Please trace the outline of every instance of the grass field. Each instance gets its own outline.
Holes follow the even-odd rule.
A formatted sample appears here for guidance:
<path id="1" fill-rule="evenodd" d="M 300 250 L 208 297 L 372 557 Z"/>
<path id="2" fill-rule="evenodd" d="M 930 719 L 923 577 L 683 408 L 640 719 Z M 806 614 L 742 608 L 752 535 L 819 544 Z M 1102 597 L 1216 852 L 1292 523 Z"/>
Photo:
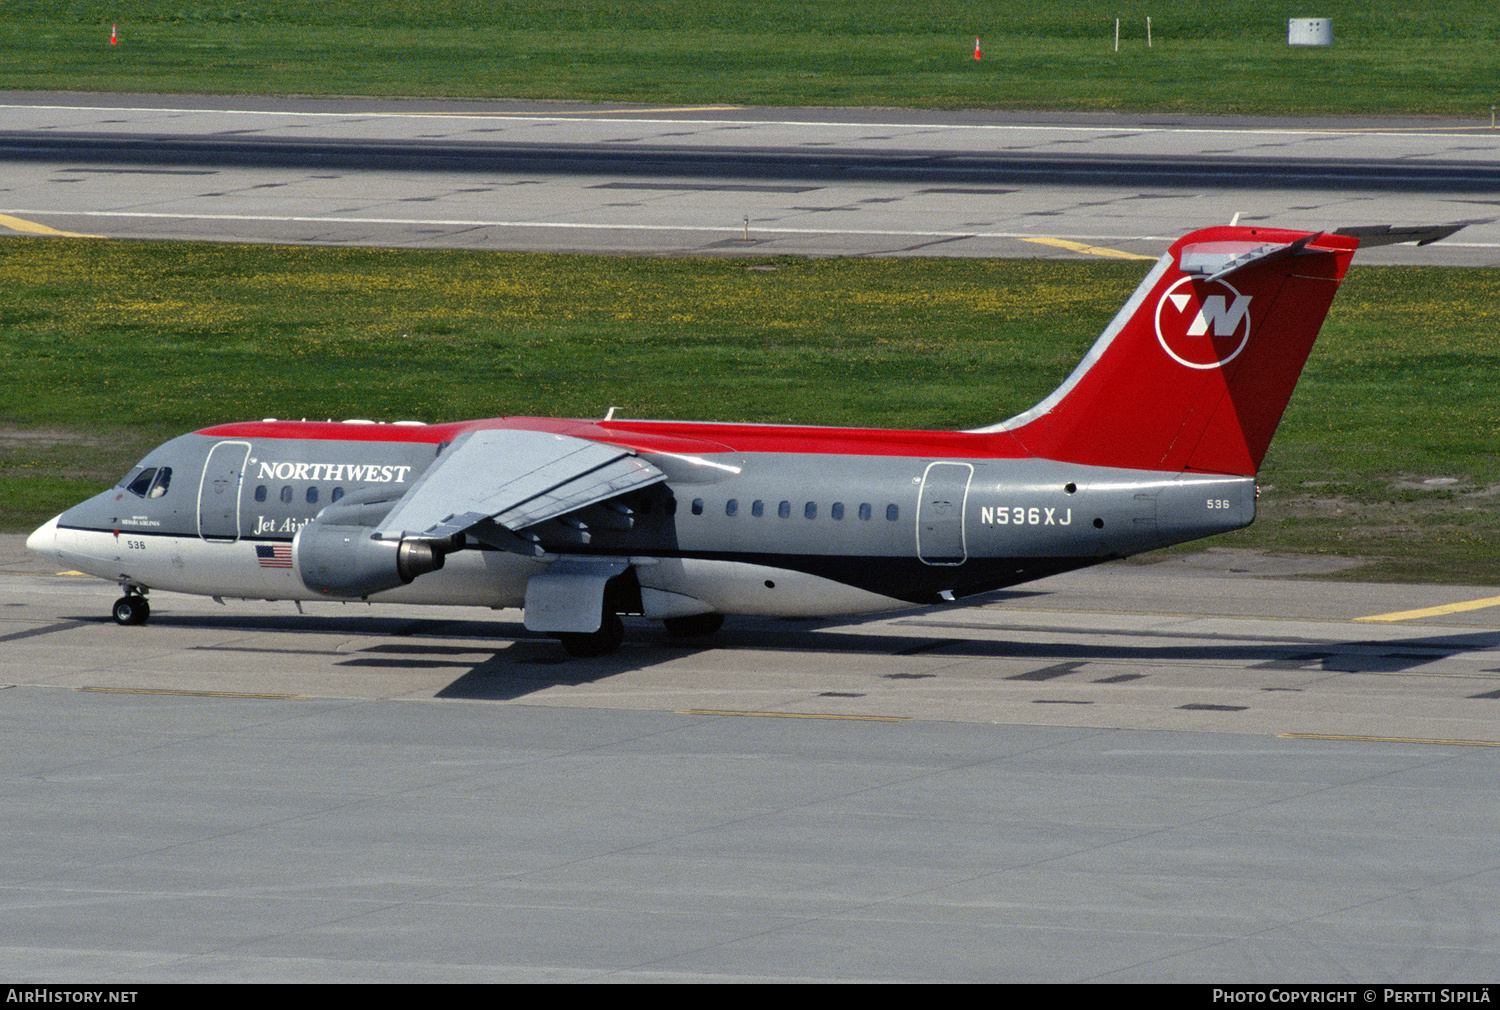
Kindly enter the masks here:
<path id="1" fill-rule="evenodd" d="M 675 259 L 0 238 L 0 344 L 16 378 L 0 397 L 0 528 L 19 532 L 120 477 L 142 452 L 168 437 L 209 423 L 266 416 L 444 420 L 515 413 L 597 417 L 613 404 L 626 416 L 947 428 L 984 424 L 1026 409 L 1065 376 L 1146 271 L 1141 263 L 948 259 Z M 1500 271 L 1355 267 L 1341 292 L 1263 471 L 1262 521 L 1218 544 L 1384 557 L 1390 562 L 1357 574 L 1500 584 L 1500 390 L 1496 386 Z"/>
<path id="2" fill-rule="evenodd" d="M 696 5 L 666 0 L 544 0 L 467 4 L 450 0 L 209 3 L 131 0 L 6 0 L 0 7 L 0 88 L 165 92 L 327 94 L 595 100 L 677 104 L 848 105 L 1317 114 L 1445 114 L 1487 121 L 1490 104 L 1500 100 L 1500 6 L 1330 0 L 1316 4 L 1181 0 L 1103 6 L 1083 0 L 1014 0 L 887 3 L 883 0 L 851 0 L 820 6 L 781 0 L 728 0 Z M 1289 48 L 1285 41 L 1288 16 L 1332 16 L 1336 41 L 1332 48 Z M 1115 13 L 1123 19 L 1120 51 L 1113 51 Z M 121 44 L 107 45 L 112 24 L 119 24 Z M 983 61 L 973 60 L 974 38 L 983 39 Z M 1146 15 L 1151 16 L 1152 48 L 1146 46 Z"/>

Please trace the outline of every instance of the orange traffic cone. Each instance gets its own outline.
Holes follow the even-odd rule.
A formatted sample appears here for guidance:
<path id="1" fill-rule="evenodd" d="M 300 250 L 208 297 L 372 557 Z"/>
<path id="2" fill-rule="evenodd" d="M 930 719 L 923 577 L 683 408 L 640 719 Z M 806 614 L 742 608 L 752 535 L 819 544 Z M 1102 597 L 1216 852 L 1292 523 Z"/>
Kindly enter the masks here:
<path id="1" fill-rule="evenodd" d="M 113 46 L 118 44 L 117 24 L 112 24 L 111 34 L 109 44 Z"/>
<path id="2" fill-rule="evenodd" d="M 982 58 L 979 38 L 975 39 L 974 58 L 977 62 Z"/>

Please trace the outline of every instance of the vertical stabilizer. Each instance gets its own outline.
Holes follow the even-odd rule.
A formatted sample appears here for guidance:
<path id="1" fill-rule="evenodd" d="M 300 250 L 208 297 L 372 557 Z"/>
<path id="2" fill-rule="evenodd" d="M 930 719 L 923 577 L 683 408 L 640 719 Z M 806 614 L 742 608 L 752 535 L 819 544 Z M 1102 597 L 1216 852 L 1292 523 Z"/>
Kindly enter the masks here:
<path id="1" fill-rule="evenodd" d="M 1253 475 L 1260 465 L 1359 240 L 1348 236 L 1258 228 L 1220 227 L 1195 232 L 1173 244 L 1075 370 L 1057 390 L 1031 410 L 982 432 L 1007 432 L 1035 456 L 1086 464 L 1137 469 Z"/>

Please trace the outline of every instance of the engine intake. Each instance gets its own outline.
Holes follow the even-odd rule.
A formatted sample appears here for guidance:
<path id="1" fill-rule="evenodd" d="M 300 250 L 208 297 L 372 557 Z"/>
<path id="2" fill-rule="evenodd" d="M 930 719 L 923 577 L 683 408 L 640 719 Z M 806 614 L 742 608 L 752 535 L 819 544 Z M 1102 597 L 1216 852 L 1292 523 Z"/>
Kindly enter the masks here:
<path id="1" fill-rule="evenodd" d="M 373 538 L 373 531 L 395 505 L 394 497 L 386 501 L 349 501 L 323 509 L 314 520 L 302 528 L 293 540 L 293 560 L 305 586 L 326 595 L 345 598 L 362 598 L 410 583 L 420 576 L 443 568 L 445 555 L 461 546 L 461 537 L 430 538 L 408 537 L 397 540 Z"/>

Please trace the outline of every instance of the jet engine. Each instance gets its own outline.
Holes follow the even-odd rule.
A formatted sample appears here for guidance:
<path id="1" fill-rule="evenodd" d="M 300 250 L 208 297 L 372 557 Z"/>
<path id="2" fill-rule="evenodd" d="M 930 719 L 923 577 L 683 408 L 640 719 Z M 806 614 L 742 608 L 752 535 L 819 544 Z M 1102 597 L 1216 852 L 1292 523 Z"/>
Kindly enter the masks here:
<path id="1" fill-rule="evenodd" d="M 351 496 L 320 511 L 316 517 L 299 531 L 293 541 L 293 562 L 305 586 L 315 591 L 340 598 L 361 598 L 410 583 L 419 576 L 443 568 L 445 555 L 461 546 L 461 537 L 430 538 L 404 537 L 397 539 L 375 538 L 374 531 L 398 501 L 401 493 L 383 489 Z"/>

